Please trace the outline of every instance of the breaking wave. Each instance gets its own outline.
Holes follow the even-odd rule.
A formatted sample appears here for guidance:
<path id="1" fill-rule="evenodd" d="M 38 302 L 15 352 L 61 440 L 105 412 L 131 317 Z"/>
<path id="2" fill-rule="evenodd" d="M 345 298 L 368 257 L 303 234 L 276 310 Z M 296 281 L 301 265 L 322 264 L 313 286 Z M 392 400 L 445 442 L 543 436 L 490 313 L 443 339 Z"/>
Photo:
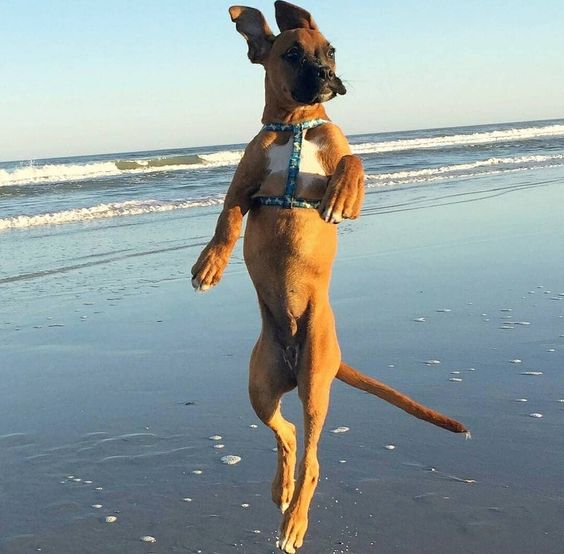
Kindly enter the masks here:
<path id="1" fill-rule="evenodd" d="M 394 140 L 388 141 L 363 143 L 351 145 L 352 152 L 357 154 L 380 153 L 399 151 L 439 148 L 458 146 L 468 146 L 501 143 L 559 136 L 564 136 L 564 125 L 559 124 L 540 127 L 515 128 L 473 133 L 448 135 Z"/>
<path id="2" fill-rule="evenodd" d="M 223 203 L 224 196 L 219 195 L 213 198 L 207 198 L 195 200 L 161 201 L 154 200 L 136 201 L 129 201 L 118 203 L 110 203 L 100 204 L 96 206 L 28 216 L 22 215 L 0 219 L 0 231 L 13 229 L 26 228 L 48 225 L 56 225 L 125 216 L 137 215 L 200 207 L 219 205 Z"/>
<path id="3" fill-rule="evenodd" d="M 369 188 L 399 185 L 408 183 L 427 182 L 440 179 L 473 177 L 511 171 L 521 171 L 558 166 L 564 165 L 564 154 L 557 154 L 553 155 L 534 155 L 515 157 L 494 157 L 480 161 L 429 168 L 384 173 L 370 174 L 366 176 Z"/>
<path id="4" fill-rule="evenodd" d="M 193 169 L 227 166 L 237 164 L 241 158 L 243 151 L 223 151 L 215 153 L 157 157 L 145 159 L 122 159 L 82 164 L 74 164 L 54 163 L 37 165 L 30 163 L 10 170 L 0 169 L 0 187 L 5 186 L 77 181 L 123 175 L 127 173 L 146 173 L 162 171 L 177 171 Z"/>

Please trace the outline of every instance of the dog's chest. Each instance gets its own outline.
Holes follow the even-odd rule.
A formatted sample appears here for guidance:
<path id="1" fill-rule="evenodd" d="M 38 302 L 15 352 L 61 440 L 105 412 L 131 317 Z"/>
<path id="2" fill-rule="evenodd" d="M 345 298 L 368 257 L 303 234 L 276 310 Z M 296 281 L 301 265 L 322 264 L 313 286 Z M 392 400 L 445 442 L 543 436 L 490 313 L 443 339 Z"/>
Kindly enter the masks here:
<path id="1" fill-rule="evenodd" d="M 300 154 L 299 173 L 297 182 L 298 186 L 297 193 L 307 192 L 311 192 L 310 189 L 321 182 L 325 185 L 327 180 L 327 175 L 320 161 L 320 155 L 321 149 L 319 144 L 314 141 L 304 139 L 301 147 Z M 280 184 L 283 180 L 284 185 L 287 177 L 290 157 L 292 153 L 293 142 L 291 138 L 286 144 L 280 145 L 273 144 L 268 151 L 267 182 L 269 177 L 277 184 L 276 189 L 280 189 Z M 282 194 L 284 190 L 277 190 L 275 194 Z"/>

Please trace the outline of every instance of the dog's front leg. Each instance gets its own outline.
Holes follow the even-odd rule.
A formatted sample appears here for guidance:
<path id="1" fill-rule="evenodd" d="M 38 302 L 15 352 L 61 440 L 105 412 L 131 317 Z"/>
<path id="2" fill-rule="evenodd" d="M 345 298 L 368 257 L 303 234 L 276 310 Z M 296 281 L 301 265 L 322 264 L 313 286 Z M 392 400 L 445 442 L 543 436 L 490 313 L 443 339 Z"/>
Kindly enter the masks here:
<path id="1" fill-rule="evenodd" d="M 234 205 L 232 206 L 225 206 L 220 215 L 217 224 L 214 236 L 202 252 L 191 270 L 192 276 L 192 284 L 196 290 L 205 291 L 219 282 L 227 265 L 233 249 L 240 234 L 243 218 L 245 213 L 240 205 Z"/>
<path id="2" fill-rule="evenodd" d="M 258 188 L 263 164 L 259 149 L 255 148 L 256 138 L 248 147 L 236 171 L 227 193 L 222 211 L 218 219 L 214 235 L 202 252 L 191 270 L 192 278 L 192 284 L 197 291 L 205 291 L 219 282 L 227 265 L 234 247 L 240 235 L 243 219 L 251 206 L 251 197 Z M 259 154 L 254 153 L 259 150 Z"/>
<path id="3" fill-rule="evenodd" d="M 342 157 L 339 162 L 329 182 L 326 192 L 319 208 L 319 210 L 324 220 L 330 223 L 339 223 L 344 219 L 354 219 L 359 216 L 364 196 L 364 172 L 361 160 L 357 156 L 348 154 Z"/>

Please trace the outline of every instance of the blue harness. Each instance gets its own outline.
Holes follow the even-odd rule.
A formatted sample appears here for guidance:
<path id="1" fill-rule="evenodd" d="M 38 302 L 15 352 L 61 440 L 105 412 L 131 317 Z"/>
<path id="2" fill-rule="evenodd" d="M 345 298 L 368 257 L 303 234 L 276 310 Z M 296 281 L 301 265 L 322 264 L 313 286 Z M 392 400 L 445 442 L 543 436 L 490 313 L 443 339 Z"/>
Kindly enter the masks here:
<path id="1" fill-rule="evenodd" d="M 308 208 L 317 209 L 322 201 L 318 200 L 308 200 L 301 198 L 297 198 L 295 195 L 297 179 L 299 171 L 302 145 L 305 130 L 319 126 L 329 121 L 322 119 L 313 119 L 302 123 L 294 124 L 268 123 L 263 126 L 263 130 L 274 131 L 293 132 L 293 145 L 289 161 L 287 180 L 283 196 L 259 196 L 255 197 L 256 203 L 267 206 L 275 206 L 285 208 Z"/>

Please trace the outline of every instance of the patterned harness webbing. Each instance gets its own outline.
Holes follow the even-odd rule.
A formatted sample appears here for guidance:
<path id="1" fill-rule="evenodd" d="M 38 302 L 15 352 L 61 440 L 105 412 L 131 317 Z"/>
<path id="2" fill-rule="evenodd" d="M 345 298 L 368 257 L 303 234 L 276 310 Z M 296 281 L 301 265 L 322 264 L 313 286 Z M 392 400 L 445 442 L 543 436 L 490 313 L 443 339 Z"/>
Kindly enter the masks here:
<path id="1" fill-rule="evenodd" d="M 302 123 L 294 124 L 268 123 L 263 126 L 263 130 L 274 131 L 293 132 L 293 144 L 288 167 L 288 176 L 283 196 L 259 196 L 255 197 L 256 202 L 262 205 L 269 206 L 274 206 L 286 208 L 308 208 L 317 209 L 322 201 L 306 200 L 295 196 L 296 187 L 300 164 L 301 151 L 305 130 L 319 126 L 329 121 L 322 119 L 313 119 Z"/>

